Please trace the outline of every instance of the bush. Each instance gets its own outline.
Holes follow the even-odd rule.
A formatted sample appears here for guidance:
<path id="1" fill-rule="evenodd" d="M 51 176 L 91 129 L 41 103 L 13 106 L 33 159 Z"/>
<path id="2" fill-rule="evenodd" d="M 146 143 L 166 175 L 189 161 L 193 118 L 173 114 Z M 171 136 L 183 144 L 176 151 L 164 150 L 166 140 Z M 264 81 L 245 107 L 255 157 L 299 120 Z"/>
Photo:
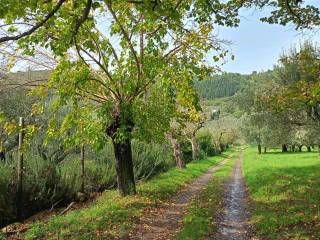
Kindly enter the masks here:
<path id="1" fill-rule="evenodd" d="M 15 218 L 15 206 L 14 208 L 13 202 L 15 202 L 15 189 L 16 189 L 14 185 L 14 174 L 15 176 L 13 169 L 4 164 L 0 163 L 0 217 L 0 226 L 2 226 L 8 223 L 10 218 L 11 219 Z"/>
<path id="2" fill-rule="evenodd" d="M 24 194 L 24 216 L 26 217 L 44 209 L 50 208 L 57 203 L 61 206 L 65 205 L 72 201 L 77 201 L 81 188 L 80 163 L 79 156 L 73 155 L 69 157 L 59 164 L 44 160 L 29 153 L 26 155 L 25 164 L 25 170 L 23 186 Z M 94 192 L 98 192 L 116 187 L 116 179 L 115 164 L 112 147 L 109 143 L 104 149 L 97 153 L 88 151 L 86 155 L 85 168 L 85 195 L 87 196 Z M 156 144 L 149 144 L 133 141 L 132 148 L 135 174 L 136 180 L 145 180 L 174 166 L 174 162 L 170 151 L 167 150 L 167 146 Z M 5 225 L 15 220 L 16 210 L 16 187 L 17 183 L 16 174 L 16 161 L 9 164 L 0 164 L 0 227 Z"/>
<path id="3" fill-rule="evenodd" d="M 213 144 L 213 139 L 211 133 L 207 131 L 203 131 L 198 134 L 197 135 L 197 141 L 199 145 L 200 151 L 202 156 L 213 156 L 217 154 L 217 152 Z"/>
<path id="4" fill-rule="evenodd" d="M 171 167 L 175 166 L 173 159 L 171 150 L 168 151 L 168 146 L 164 145 L 152 144 L 147 144 L 135 141 L 134 141 L 132 146 L 135 175 L 136 180 L 145 180 L 149 178 L 162 172 L 167 171 Z"/>
<path id="5" fill-rule="evenodd" d="M 192 147 L 190 142 L 186 140 L 181 142 L 181 147 L 184 161 L 186 162 L 184 163 L 188 163 L 192 161 L 193 160 L 192 157 Z"/>

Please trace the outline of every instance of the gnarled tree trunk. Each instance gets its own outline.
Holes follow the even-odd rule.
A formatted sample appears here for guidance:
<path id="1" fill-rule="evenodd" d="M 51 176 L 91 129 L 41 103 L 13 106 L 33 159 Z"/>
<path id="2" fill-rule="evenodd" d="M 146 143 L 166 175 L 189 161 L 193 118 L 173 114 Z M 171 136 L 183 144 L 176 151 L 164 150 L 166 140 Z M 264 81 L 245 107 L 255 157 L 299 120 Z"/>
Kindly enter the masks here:
<path id="1" fill-rule="evenodd" d="M 291 151 L 294 152 L 295 152 L 295 145 L 294 143 L 291 147 Z"/>
<path id="2" fill-rule="evenodd" d="M 171 133 L 170 132 L 167 136 L 171 143 L 173 148 L 173 152 L 176 163 L 176 166 L 181 169 L 185 168 L 185 163 L 183 157 L 181 146 L 181 145 L 176 137 Z"/>
<path id="3" fill-rule="evenodd" d="M 287 145 L 286 144 L 282 144 L 282 152 L 288 152 Z"/>
<path id="4" fill-rule="evenodd" d="M 298 148 L 299 148 L 299 152 L 302 152 L 302 146 L 304 145 L 299 145 Z"/>
<path id="5" fill-rule="evenodd" d="M 135 180 L 134 177 L 133 164 L 131 146 L 131 140 L 127 138 L 127 139 L 118 142 L 113 139 L 114 155 L 115 153 L 116 165 L 117 179 L 118 189 L 121 195 L 123 196 L 136 194 Z"/>
<path id="6" fill-rule="evenodd" d="M 307 151 L 309 152 L 313 151 L 311 149 L 311 146 L 307 146 Z"/>
<path id="7" fill-rule="evenodd" d="M 117 182 L 119 193 L 123 196 L 132 195 L 136 194 L 136 189 L 134 175 L 133 163 L 131 145 L 131 135 L 134 125 L 131 115 L 129 110 L 124 108 L 123 113 L 120 108 L 115 112 L 113 116 L 113 120 L 110 125 L 106 129 L 106 134 L 111 137 L 113 145 L 116 164 Z M 121 136 L 118 136 L 119 132 L 117 130 L 122 129 Z"/>
<path id="8" fill-rule="evenodd" d="M 193 134 L 192 137 L 190 139 L 191 144 L 192 148 L 192 156 L 193 160 L 197 160 L 200 159 L 200 155 L 199 146 L 196 140 L 196 138 Z"/>
<path id="9" fill-rule="evenodd" d="M 262 150 L 261 144 L 258 144 L 258 153 L 261 154 Z"/>
<path id="10" fill-rule="evenodd" d="M 267 147 L 265 145 L 264 149 L 264 153 L 267 153 Z"/>

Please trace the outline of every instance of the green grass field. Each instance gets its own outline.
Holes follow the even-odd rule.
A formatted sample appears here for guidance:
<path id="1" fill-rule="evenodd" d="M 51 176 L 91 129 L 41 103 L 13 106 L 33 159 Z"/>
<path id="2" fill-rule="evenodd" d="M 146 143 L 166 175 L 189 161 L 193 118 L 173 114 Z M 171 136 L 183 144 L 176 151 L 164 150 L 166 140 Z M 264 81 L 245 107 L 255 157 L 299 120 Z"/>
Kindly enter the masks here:
<path id="1" fill-rule="evenodd" d="M 139 195 L 121 198 L 116 190 L 106 192 L 93 203 L 86 208 L 72 211 L 62 216 L 57 216 L 50 218 L 48 222 L 37 222 L 32 224 L 30 229 L 20 237 L 24 239 L 75 239 L 79 240 L 98 239 L 113 239 L 121 236 L 125 236 L 130 228 L 135 224 L 137 218 L 143 214 L 143 210 L 149 207 L 154 207 L 158 203 L 165 200 L 180 189 L 180 188 L 205 172 L 212 166 L 218 163 L 234 150 L 231 149 L 220 156 L 211 157 L 211 158 L 190 163 L 185 170 L 180 170 L 175 168 L 161 174 L 147 182 L 138 185 Z"/>
<path id="2" fill-rule="evenodd" d="M 251 197 L 252 211 L 252 222 L 255 229 L 255 234 L 258 239 L 320 239 L 320 160 L 317 152 L 289 153 L 272 152 L 266 154 L 258 155 L 255 148 L 248 148 L 245 155 L 243 169 Z"/>
<path id="3" fill-rule="evenodd" d="M 202 239 L 215 231 L 214 218 L 218 214 L 223 210 L 223 205 L 221 199 L 224 192 L 224 184 L 229 178 L 231 174 L 236 160 L 239 156 L 239 152 L 237 152 L 229 161 L 216 172 L 213 175 L 213 180 L 212 178 L 206 188 L 202 191 L 200 195 L 193 200 L 186 216 L 184 217 L 182 229 L 179 231 L 175 237 L 176 240 L 195 240 Z"/>

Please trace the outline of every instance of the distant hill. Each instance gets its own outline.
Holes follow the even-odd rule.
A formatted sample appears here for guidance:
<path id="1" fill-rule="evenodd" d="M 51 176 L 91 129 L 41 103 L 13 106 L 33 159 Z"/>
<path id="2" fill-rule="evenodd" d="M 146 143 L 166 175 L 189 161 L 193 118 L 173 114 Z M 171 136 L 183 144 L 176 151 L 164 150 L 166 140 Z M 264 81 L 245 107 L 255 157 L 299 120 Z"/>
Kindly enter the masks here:
<path id="1" fill-rule="evenodd" d="M 37 86 L 42 84 L 47 81 L 50 75 L 51 71 L 47 70 L 38 70 L 36 71 L 19 72 L 4 74 L 5 73 L 0 73 L 0 92 L 5 90 L 8 89 L 22 87 L 26 87 L 28 88 Z"/>
<path id="2" fill-rule="evenodd" d="M 228 97 L 232 96 L 239 90 L 240 90 L 242 84 L 248 77 L 248 75 L 244 75 L 237 73 L 225 73 L 220 75 L 215 75 L 210 79 L 202 81 L 197 82 L 196 81 L 195 86 L 199 94 L 201 99 L 210 100 L 216 99 L 217 98 Z"/>
<path id="3" fill-rule="evenodd" d="M 240 89 L 242 85 L 249 75 L 244 75 L 237 73 L 224 73 L 220 75 L 215 75 L 211 77 L 211 79 L 196 82 L 195 86 L 199 94 L 201 99 L 206 100 L 211 100 L 219 98 L 228 97 L 232 96 Z M 37 86 L 46 82 L 50 75 L 51 71 L 47 70 L 38 70 L 36 71 L 18 72 L 6 74 L 0 74 L 0 92 L 4 91 L 8 89 L 23 87 L 22 88 L 28 87 L 26 88 Z"/>

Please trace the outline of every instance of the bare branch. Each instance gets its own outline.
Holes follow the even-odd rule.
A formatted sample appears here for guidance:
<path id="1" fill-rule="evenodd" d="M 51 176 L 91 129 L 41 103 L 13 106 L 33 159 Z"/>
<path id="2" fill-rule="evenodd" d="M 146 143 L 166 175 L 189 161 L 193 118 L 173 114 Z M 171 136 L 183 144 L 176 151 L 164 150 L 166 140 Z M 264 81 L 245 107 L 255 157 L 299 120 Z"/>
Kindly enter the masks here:
<path id="1" fill-rule="evenodd" d="M 92 78 L 91 80 L 95 81 L 99 83 L 109 91 L 116 97 L 114 98 L 120 98 L 120 94 L 114 91 L 102 81 L 101 80 Z M 91 69 L 90 65 L 88 64 L 81 54 L 80 50 L 83 51 L 82 47 L 81 49 L 76 43 L 76 50 L 78 54 L 78 55 L 81 59 L 87 66 L 87 67 Z M 89 57 L 94 59 L 96 59 L 92 57 L 94 56 L 89 55 Z M 98 60 L 94 60 L 95 63 Z M 112 79 L 111 77 L 110 82 Z M 85 53 L 88 55 L 86 52 Z M 108 74 L 108 71 L 107 72 Z"/>

